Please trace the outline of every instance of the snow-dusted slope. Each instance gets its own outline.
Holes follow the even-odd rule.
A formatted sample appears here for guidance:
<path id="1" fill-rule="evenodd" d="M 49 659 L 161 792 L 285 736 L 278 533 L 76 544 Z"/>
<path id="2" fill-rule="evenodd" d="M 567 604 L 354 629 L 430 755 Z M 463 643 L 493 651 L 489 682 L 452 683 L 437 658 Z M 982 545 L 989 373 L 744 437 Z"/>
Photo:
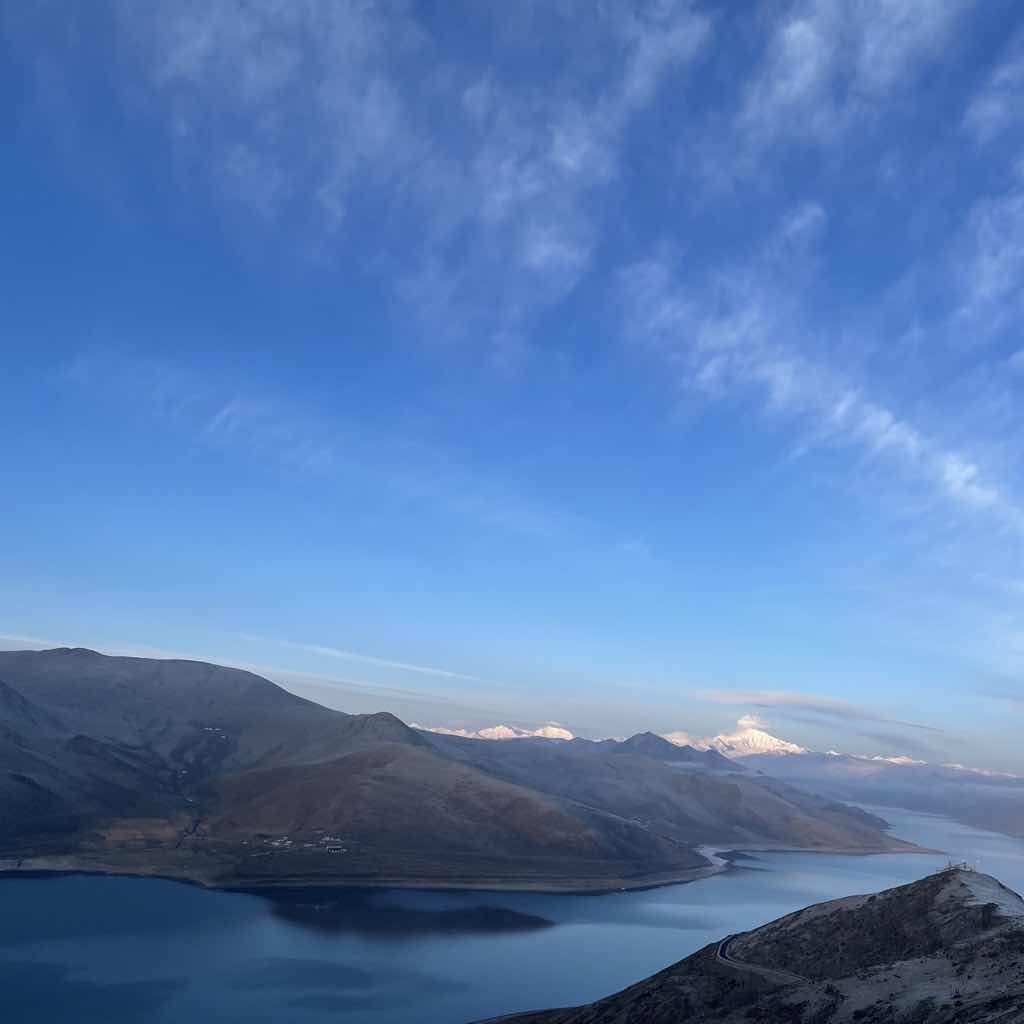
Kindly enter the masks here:
<path id="1" fill-rule="evenodd" d="M 550 739 L 570 740 L 574 739 L 574 734 L 556 723 L 549 723 L 532 730 L 500 724 L 475 730 L 422 725 L 417 723 L 412 723 L 412 728 L 444 735 L 462 736 L 468 738 L 492 740 L 504 740 L 534 737 Z"/>
<path id="2" fill-rule="evenodd" d="M 676 732 L 665 734 L 664 738 L 680 746 L 691 746 L 699 750 L 713 749 L 731 758 L 739 758 L 756 755 L 773 754 L 801 754 L 808 753 L 808 749 L 793 743 L 776 737 L 759 727 L 759 720 L 749 715 L 738 720 L 736 731 L 702 739 L 696 738 L 685 732 Z"/>
<path id="3" fill-rule="evenodd" d="M 722 734 L 713 738 L 710 742 L 710 746 L 727 756 L 738 757 L 766 754 L 803 754 L 808 752 L 806 748 L 774 736 L 759 728 L 750 727 L 741 729 L 729 734 Z"/>

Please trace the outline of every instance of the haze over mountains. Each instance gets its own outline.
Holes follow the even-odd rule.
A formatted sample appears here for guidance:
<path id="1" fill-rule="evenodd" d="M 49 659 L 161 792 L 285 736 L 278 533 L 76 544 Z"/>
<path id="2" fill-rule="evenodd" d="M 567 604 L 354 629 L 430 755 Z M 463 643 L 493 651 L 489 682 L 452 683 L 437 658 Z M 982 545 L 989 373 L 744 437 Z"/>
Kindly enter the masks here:
<path id="1" fill-rule="evenodd" d="M 745 716 L 737 722 L 737 731 L 705 738 L 696 737 L 687 732 L 679 731 L 659 735 L 677 746 L 687 746 L 699 750 L 715 750 L 726 755 L 739 757 L 760 753 L 804 753 L 806 748 L 778 738 L 761 729 L 759 721 L 751 716 Z M 430 726 L 411 723 L 412 727 L 439 734 L 493 740 L 506 740 L 533 737 L 569 740 L 578 738 L 561 723 L 550 722 L 533 729 L 501 723 L 476 729 L 441 726 Z M 626 737 L 611 737 L 621 741 Z"/>
<path id="2" fill-rule="evenodd" d="M 762 755 L 746 758 L 743 763 L 752 768 L 836 799 L 881 806 L 892 806 L 946 816 L 970 825 L 1024 838 L 1024 778 L 948 764 L 932 764 L 900 758 L 869 757 L 829 752 L 807 752 L 801 755 L 785 756 Z"/>
<path id="3" fill-rule="evenodd" d="M 197 662 L 110 657 L 80 648 L 0 653 L 0 853 L 8 870 L 69 868 L 167 874 L 225 886 L 356 884 L 502 885 L 514 887 L 602 888 L 686 877 L 710 869 L 700 844 L 870 852 L 909 849 L 871 815 L 737 767 L 716 751 L 675 745 L 650 733 L 621 742 L 528 738 L 506 743 L 415 731 L 390 714 L 346 715 L 301 698 L 252 673 Z"/>
<path id="4" fill-rule="evenodd" d="M 1014 1024 L 1024 1018 L 1024 900 L 992 877 L 956 867 L 907 885 L 872 895 L 853 896 L 812 906 L 740 935 L 727 937 L 617 994 L 586 1006 L 503 1017 L 504 1024 L 677 1024 L 681 1021 L 719 1021 L 723 1024 L 848 1024 Z"/>
<path id="5" fill-rule="evenodd" d="M 736 732 L 693 743 L 697 747 L 717 750 L 738 763 L 833 798 L 863 804 L 899 807 L 947 816 L 964 823 L 1024 838 L 1024 777 L 1004 772 L 996 772 L 949 762 L 936 764 L 902 755 L 871 755 L 814 751 L 775 737 L 753 724 L 757 720 L 747 719 Z M 668 738 L 678 743 L 680 733 Z"/>
<path id="6" fill-rule="evenodd" d="M 799 787 L 840 801 L 901 808 L 944 815 L 970 825 L 1024 838 L 1024 777 L 1006 772 L 997 772 L 952 762 L 933 763 L 899 754 L 855 754 L 836 751 L 816 751 L 771 734 L 755 716 L 747 715 L 738 720 L 736 730 L 701 738 L 679 730 L 657 737 L 687 751 L 717 754 L 720 767 L 730 764 L 787 781 Z M 540 735 L 555 739 L 573 738 L 565 728 L 531 731 L 501 727 L 471 732 L 434 728 L 432 732 L 469 735 L 492 741 Z"/>

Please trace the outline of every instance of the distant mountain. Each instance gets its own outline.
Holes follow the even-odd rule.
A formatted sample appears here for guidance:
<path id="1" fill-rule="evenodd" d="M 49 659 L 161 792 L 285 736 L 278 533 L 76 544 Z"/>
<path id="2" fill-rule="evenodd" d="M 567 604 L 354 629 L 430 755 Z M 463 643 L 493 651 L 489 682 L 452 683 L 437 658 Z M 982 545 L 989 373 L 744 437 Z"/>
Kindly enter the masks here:
<path id="1" fill-rule="evenodd" d="M 859 755 L 834 751 L 818 752 L 775 737 L 753 724 L 750 718 L 740 719 L 738 730 L 700 741 L 683 732 L 668 735 L 676 744 L 685 740 L 696 748 L 715 750 L 751 769 L 839 801 L 894 807 L 943 815 L 974 826 L 1024 838 L 1024 777 L 1010 773 L 989 771 L 954 763 L 935 764 L 905 755 Z"/>
<path id="2" fill-rule="evenodd" d="M 625 740 L 570 740 L 578 748 L 621 754 L 632 753 L 675 764 L 687 763 L 713 771 L 750 770 L 785 781 L 834 801 L 898 807 L 941 814 L 972 825 L 1024 838 L 1024 778 L 1010 773 L 987 771 L 953 763 L 934 764 L 904 755 L 858 755 L 833 751 L 819 752 L 770 734 L 754 716 L 743 716 L 734 730 L 703 738 L 681 731 L 664 734 L 640 733 Z M 458 730 L 438 729 L 433 731 L 450 735 L 525 740 L 544 736 L 569 740 L 572 734 L 499 727 L 468 733 Z"/>
<path id="3" fill-rule="evenodd" d="M 610 749 L 615 753 L 632 753 L 667 762 L 698 764 L 711 769 L 730 771 L 743 770 L 741 765 L 737 765 L 714 749 L 701 750 L 689 745 L 678 745 L 659 735 L 649 732 L 642 732 L 613 745 Z"/>
<path id="4" fill-rule="evenodd" d="M 574 740 L 566 744 L 533 738 L 504 743 L 490 743 L 439 734 L 424 734 L 443 755 L 472 765 L 491 776 L 586 807 L 598 807 L 654 833 L 691 846 L 707 844 L 739 847 L 829 849 L 864 852 L 895 842 L 891 849 L 908 849 L 884 835 L 885 822 L 854 808 L 809 794 L 773 779 L 750 777 L 713 751 L 708 762 L 688 760 L 708 753 L 677 748 L 658 738 L 642 735 L 623 742 Z"/>
<path id="5" fill-rule="evenodd" d="M 740 758 L 758 755 L 802 754 L 807 752 L 806 748 L 778 738 L 759 728 L 747 726 L 732 733 L 716 736 L 709 742 L 712 748 L 727 756 Z"/>
<path id="6" fill-rule="evenodd" d="M 423 731 L 486 740 L 501 740 L 522 739 L 534 737 L 547 739 L 568 740 L 574 739 L 573 733 L 556 723 L 549 723 L 534 729 L 530 729 L 502 724 L 476 729 L 454 728 L 439 726 L 426 726 L 412 723 L 412 727 Z"/>
<path id="7" fill-rule="evenodd" d="M 573 736 L 572 732 L 554 723 L 533 729 L 499 725 L 473 730 L 438 726 L 428 727 L 413 723 L 412 727 L 432 734 L 484 740 L 517 740 L 538 739 L 572 741 L 580 748 L 595 745 L 614 753 L 633 753 L 664 761 L 700 765 L 710 769 L 729 771 L 741 771 L 744 767 L 735 763 L 707 743 L 699 746 L 688 745 L 648 731 L 636 734 L 624 740 L 609 739 L 593 741 Z"/>
<path id="8" fill-rule="evenodd" d="M 747 779 L 715 751 L 695 751 L 644 733 L 621 744 L 530 737 L 503 743 L 414 730 L 391 714 L 345 715 L 293 695 L 253 673 L 198 662 L 108 657 L 84 649 L 0 653 L 0 869 L 63 869 L 156 873 L 222 886 L 398 884 L 580 888 L 648 884 L 713 870 L 695 848 L 704 843 L 874 851 L 906 849 L 877 818 L 772 780 Z"/>
<path id="9" fill-rule="evenodd" d="M 808 751 L 799 756 L 753 755 L 743 761 L 749 767 L 839 800 L 893 807 L 944 815 L 967 824 L 1024 838 L 1024 778 L 1006 773 L 987 772 L 950 764 L 933 764 L 901 757 L 859 756 L 833 752 L 821 753 Z"/>
<path id="10" fill-rule="evenodd" d="M 746 726 L 732 732 L 702 739 L 685 732 L 676 732 L 662 735 L 651 732 L 643 732 L 624 740 L 586 741 L 620 745 L 620 749 L 641 752 L 644 744 L 648 753 L 662 752 L 663 759 L 682 760 L 688 759 L 672 753 L 670 748 L 687 749 L 696 752 L 716 752 L 729 758 L 737 758 L 766 753 L 806 753 L 805 748 L 774 736 L 759 728 Z M 414 723 L 413 727 L 426 732 L 486 740 L 504 740 L 538 738 L 568 740 L 576 738 L 571 731 L 556 723 L 550 723 L 533 729 L 502 724 L 476 729 L 457 728 L 442 726 L 425 726 Z M 705 759 L 707 763 L 725 767 L 714 757 Z"/>
<path id="11" fill-rule="evenodd" d="M 750 723 L 758 720 L 747 717 L 739 720 L 737 730 L 730 733 L 723 733 L 712 737 L 696 738 L 685 732 L 677 732 L 666 734 L 664 738 L 674 744 L 689 746 L 699 750 L 714 750 L 730 758 L 741 758 L 763 754 L 802 754 L 807 752 L 806 748 L 774 736 L 770 734 L 758 726 Z"/>
<path id="12" fill-rule="evenodd" d="M 793 1024 L 1008 1024 L 1024 1020 L 1024 900 L 991 877 L 963 869 L 953 869 L 874 895 L 853 896 L 813 906 L 748 932 L 724 938 L 661 972 L 617 994 L 586 1006 L 514 1015 L 500 1019 L 507 1024 L 674 1024 L 684 1021 L 713 1021 L 728 1024 L 787 1022 Z"/>

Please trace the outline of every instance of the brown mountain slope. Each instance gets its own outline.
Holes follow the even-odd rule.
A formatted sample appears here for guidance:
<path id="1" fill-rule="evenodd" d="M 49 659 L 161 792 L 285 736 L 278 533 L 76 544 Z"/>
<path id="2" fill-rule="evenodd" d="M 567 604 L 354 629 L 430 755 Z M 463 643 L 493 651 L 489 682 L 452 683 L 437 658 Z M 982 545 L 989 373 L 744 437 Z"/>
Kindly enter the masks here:
<path id="1" fill-rule="evenodd" d="M 389 740 L 424 746 L 421 736 L 390 715 L 348 716 L 295 696 L 253 673 L 198 662 L 111 657 L 80 649 L 59 649 L 51 651 L 0 652 L 0 840 L 23 839 L 22 848 L 68 848 L 60 837 L 90 829 L 100 821 L 123 818 L 167 818 L 182 814 L 189 816 L 206 801 L 205 782 L 224 773 L 273 765 L 314 763 L 350 750 Z"/>
<path id="2" fill-rule="evenodd" d="M 767 780 L 662 757 L 666 747 L 643 737 L 632 745 L 515 741 L 504 743 L 427 736 L 389 714 L 345 715 L 302 699 L 251 673 L 197 662 L 110 657 L 79 649 L 0 653 L 0 856 L 11 867 L 160 873 L 219 885 L 409 884 L 576 888 L 604 888 L 689 878 L 711 867 L 695 849 L 701 843 L 871 851 L 907 848 L 884 833 L 883 821 Z"/>
<path id="3" fill-rule="evenodd" d="M 314 766 L 275 768 L 225 777 L 218 782 L 218 807 L 204 828 L 211 841 L 262 833 L 285 833 L 297 848 L 284 881 L 289 885 L 317 867 L 322 857 L 316 842 L 323 833 L 342 837 L 345 876 L 433 879 L 487 876 L 507 882 L 543 878 L 549 881 L 630 877 L 639 871 L 652 874 L 699 866 L 703 862 L 684 846 L 598 811 L 585 811 L 554 798 L 491 777 L 470 766 L 440 758 L 430 751 L 398 744 L 381 744 Z M 240 867 L 234 885 L 280 873 L 281 865 L 259 861 Z"/>
<path id="4" fill-rule="evenodd" d="M 469 763 L 494 776 L 591 807 L 598 807 L 627 819 L 641 822 L 650 830 L 687 843 L 855 851 L 906 850 L 912 847 L 882 832 L 886 824 L 880 819 L 832 800 L 825 800 L 769 778 L 705 770 L 636 751 L 636 745 L 570 744 L 538 740 L 490 743 L 449 736 L 430 736 L 431 745 L 448 756 Z"/>
<path id="5" fill-rule="evenodd" d="M 813 906 L 741 935 L 727 938 L 617 994 L 587 1006 L 504 1017 L 507 1024 L 678 1024 L 682 1021 L 718 1021 L 724 1024 L 776 1024 L 1016 1024 L 1024 1019 L 1024 901 L 993 878 L 963 869 L 952 869 L 876 895 L 856 896 Z"/>

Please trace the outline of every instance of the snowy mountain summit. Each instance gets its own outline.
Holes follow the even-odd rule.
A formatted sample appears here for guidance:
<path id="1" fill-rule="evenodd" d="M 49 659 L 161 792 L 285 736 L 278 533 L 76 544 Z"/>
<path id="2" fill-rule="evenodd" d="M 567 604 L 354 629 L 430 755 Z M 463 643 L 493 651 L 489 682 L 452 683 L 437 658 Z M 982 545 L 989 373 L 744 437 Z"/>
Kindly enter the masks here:
<path id="1" fill-rule="evenodd" d="M 720 734 L 709 741 L 709 746 L 730 757 L 743 757 L 764 754 L 803 754 L 808 752 L 807 748 L 779 738 L 757 727 L 747 727 L 728 734 Z"/>
<path id="2" fill-rule="evenodd" d="M 757 755 L 772 754 L 804 754 L 809 752 L 807 748 L 772 735 L 763 729 L 761 720 L 751 715 L 746 715 L 737 720 L 735 732 L 721 733 L 713 737 L 698 738 L 682 731 L 665 734 L 664 738 L 678 745 L 688 745 L 700 750 L 715 750 L 729 758 L 740 758 Z"/>

